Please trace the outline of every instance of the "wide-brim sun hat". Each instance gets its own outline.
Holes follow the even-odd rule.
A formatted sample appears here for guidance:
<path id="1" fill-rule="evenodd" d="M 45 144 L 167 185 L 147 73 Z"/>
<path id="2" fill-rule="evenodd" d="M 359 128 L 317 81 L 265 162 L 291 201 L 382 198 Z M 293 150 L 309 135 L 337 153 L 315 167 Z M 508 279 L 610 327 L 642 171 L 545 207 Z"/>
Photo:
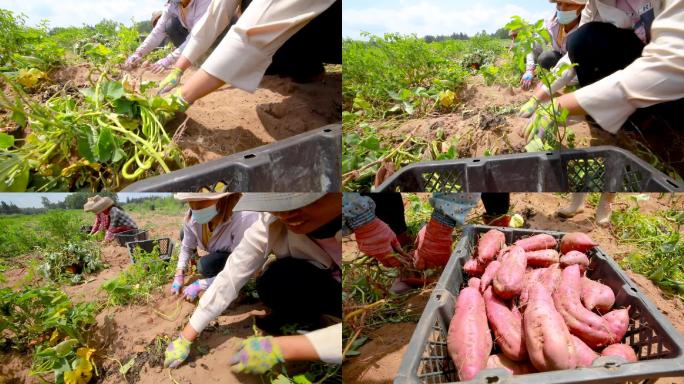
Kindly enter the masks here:
<path id="1" fill-rule="evenodd" d="M 549 0 L 550 3 L 556 3 L 560 1 L 560 2 L 569 3 L 580 5 L 586 5 L 588 2 L 588 0 Z"/>
<path id="2" fill-rule="evenodd" d="M 174 199 L 184 202 L 209 201 L 207 200 L 218 200 L 224 197 L 226 197 L 237 193 L 235 192 L 208 193 L 199 192 L 195 193 L 178 193 L 174 194 Z"/>
<path id="3" fill-rule="evenodd" d="M 102 197 L 98 195 L 88 199 L 84 207 L 84 211 L 88 212 L 92 212 L 98 214 L 115 204 L 113 200 L 109 197 Z"/>
<path id="4" fill-rule="evenodd" d="M 290 211 L 304 207 L 324 197 L 327 193 L 324 192 L 320 193 L 250 193 L 244 194 L 233 210 L 238 211 L 276 212 Z"/>

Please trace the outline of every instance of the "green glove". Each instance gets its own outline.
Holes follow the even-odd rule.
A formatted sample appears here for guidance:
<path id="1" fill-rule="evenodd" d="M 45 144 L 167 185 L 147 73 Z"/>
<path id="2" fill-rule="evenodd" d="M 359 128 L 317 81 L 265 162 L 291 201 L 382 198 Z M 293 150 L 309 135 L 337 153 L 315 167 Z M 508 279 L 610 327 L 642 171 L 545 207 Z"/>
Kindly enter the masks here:
<path id="1" fill-rule="evenodd" d="M 534 135 L 536 135 L 541 138 L 547 130 L 553 126 L 553 121 L 549 115 L 541 111 L 537 111 L 530 119 L 528 124 L 524 132 L 524 136 L 529 143 L 533 139 Z"/>
<path id="2" fill-rule="evenodd" d="M 181 89 L 177 89 L 173 94 L 173 97 L 179 105 L 178 111 L 182 113 L 186 112 L 188 108 L 189 108 L 191 104 L 183 98 Z"/>
<path id="3" fill-rule="evenodd" d="M 277 364 L 284 362 L 284 358 L 281 349 L 272 336 L 265 337 L 252 337 L 242 342 L 240 350 L 232 357 L 231 362 L 233 371 L 239 373 L 262 374 L 268 371 Z"/>
<path id="4" fill-rule="evenodd" d="M 170 343 L 165 352 L 165 357 L 164 366 L 171 368 L 176 368 L 186 360 L 189 354 L 192 341 L 186 340 L 181 334 L 177 339 Z"/>
<path id="5" fill-rule="evenodd" d="M 182 76 L 183 72 L 180 68 L 175 67 L 167 77 L 160 83 L 159 87 L 160 89 L 158 93 L 161 94 L 167 93 L 175 88 L 179 83 Z"/>
<path id="6" fill-rule="evenodd" d="M 538 106 L 538 100 L 534 97 L 532 97 L 521 107 L 518 113 L 519 118 L 520 117 L 527 118 L 533 115 L 533 114 L 536 110 Z"/>

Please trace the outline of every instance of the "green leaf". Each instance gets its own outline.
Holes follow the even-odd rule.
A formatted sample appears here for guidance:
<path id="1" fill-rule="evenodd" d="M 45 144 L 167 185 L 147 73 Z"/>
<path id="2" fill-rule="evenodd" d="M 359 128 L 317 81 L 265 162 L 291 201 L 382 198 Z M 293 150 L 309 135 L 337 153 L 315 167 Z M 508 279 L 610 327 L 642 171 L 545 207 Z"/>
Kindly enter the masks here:
<path id="1" fill-rule="evenodd" d="M 116 142 L 112 131 L 110 127 L 105 127 L 101 129 L 98 139 L 97 146 L 98 157 L 101 162 L 107 162 L 113 157 L 116 146 Z"/>
<path id="2" fill-rule="evenodd" d="M 119 371 L 122 375 L 126 375 L 128 371 L 132 368 L 135 362 L 135 357 L 133 357 L 130 361 L 121 367 L 120 367 Z"/>
<path id="3" fill-rule="evenodd" d="M 371 150 L 375 151 L 380 150 L 380 142 L 378 138 L 374 136 L 371 136 L 364 139 L 364 140 L 359 143 L 359 145 L 370 150 Z"/>
<path id="4" fill-rule="evenodd" d="M 125 92 L 124 88 L 121 82 L 107 82 L 102 85 L 100 90 L 106 99 L 112 100 L 116 100 L 122 98 Z"/>
<path id="5" fill-rule="evenodd" d="M 97 100 L 94 99 L 95 94 L 95 90 L 92 88 L 83 88 L 78 91 L 90 102 L 93 103 Z"/>
<path id="6" fill-rule="evenodd" d="M 23 127 L 27 127 L 26 126 L 28 120 L 26 114 L 22 111 L 18 110 L 14 110 L 11 116 L 11 119 L 16 122 L 19 126 Z"/>
<path id="7" fill-rule="evenodd" d="M 293 377 L 293 382 L 296 384 L 312 384 L 312 383 L 304 374 L 300 374 Z"/>
<path id="8" fill-rule="evenodd" d="M 11 135 L 4 133 L 0 133 L 0 149 L 7 149 L 13 146 L 14 144 L 15 138 Z"/>
<path id="9" fill-rule="evenodd" d="M 135 102 L 122 98 L 118 99 L 114 100 L 113 104 L 115 112 L 119 114 L 130 116 L 134 116 L 134 108 Z"/>
<path id="10" fill-rule="evenodd" d="M 97 160 L 95 155 L 92 149 L 92 137 L 84 134 L 77 135 L 77 145 L 78 153 L 89 161 L 92 162 L 96 162 Z"/>

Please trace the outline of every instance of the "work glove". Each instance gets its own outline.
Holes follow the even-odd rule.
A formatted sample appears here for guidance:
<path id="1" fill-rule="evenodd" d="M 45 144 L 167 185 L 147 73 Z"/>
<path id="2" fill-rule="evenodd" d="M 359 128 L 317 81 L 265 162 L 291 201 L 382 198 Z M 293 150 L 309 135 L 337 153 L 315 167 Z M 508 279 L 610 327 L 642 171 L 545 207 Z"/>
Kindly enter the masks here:
<path id="1" fill-rule="evenodd" d="M 173 96 L 176 100 L 179 106 L 178 111 L 182 113 L 186 112 L 187 110 L 191 105 L 190 103 L 183 98 L 182 93 L 180 88 L 173 93 L 172 98 Z"/>
<path id="2" fill-rule="evenodd" d="M 182 273 L 180 274 L 175 275 L 171 288 L 171 293 L 175 295 L 178 295 L 184 283 L 184 276 Z"/>
<path id="3" fill-rule="evenodd" d="M 176 339 L 170 343 L 165 352 L 164 366 L 171 368 L 176 368 L 186 360 L 189 354 L 192 343 L 191 341 L 185 339 L 182 334 Z"/>
<path id="4" fill-rule="evenodd" d="M 183 72 L 180 68 L 175 67 L 167 77 L 163 79 L 159 86 L 159 94 L 167 93 L 177 87 L 180 82 Z"/>
<path id="5" fill-rule="evenodd" d="M 150 71 L 153 73 L 160 73 L 170 68 L 175 62 L 172 57 L 166 57 L 161 59 L 156 62 L 151 66 Z"/>
<path id="6" fill-rule="evenodd" d="M 519 118 L 520 117 L 527 118 L 533 115 L 536 110 L 537 110 L 538 104 L 538 100 L 534 97 L 532 97 L 521 107 L 518 113 Z"/>
<path id="7" fill-rule="evenodd" d="M 416 239 L 416 250 L 414 254 L 415 264 L 416 268 L 423 269 L 445 266 L 447 263 L 451 254 L 451 248 L 452 242 L 451 235 L 454 228 L 440 222 L 432 217 L 429 222 L 421 228 Z"/>
<path id="8" fill-rule="evenodd" d="M 525 72 L 521 78 L 520 83 L 522 90 L 527 90 L 531 88 L 532 82 L 534 78 L 534 72 L 529 70 Z"/>
<path id="9" fill-rule="evenodd" d="M 200 286 L 200 285 L 199 281 L 196 281 L 191 284 L 187 286 L 183 289 L 183 294 L 186 300 L 190 301 L 194 301 L 198 296 L 199 293 L 203 290 Z"/>
<path id="10" fill-rule="evenodd" d="M 270 370 L 277 364 L 284 362 L 284 358 L 280 347 L 271 335 L 266 337 L 251 337 L 243 341 L 241 347 L 231 359 L 232 371 L 239 373 L 262 374 Z"/>
<path id="11" fill-rule="evenodd" d="M 396 235 L 387 224 L 375 217 L 373 220 L 353 230 L 354 231 L 359 250 L 365 254 L 376 259 L 382 264 L 387 267 L 397 267 L 402 265 L 402 261 L 406 264 L 406 260 L 399 259 L 401 256 L 408 257 L 403 251 Z M 395 251 L 399 253 L 399 258 L 395 253 Z"/>
<path id="12" fill-rule="evenodd" d="M 547 130 L 553 126 L 553 119 L 544 111 L 536 111 L 530 119 L 528 124 L 524 130 L 523 136 L 529 143 L 536 136 L 542 138 Z"/>
<path id="13" fill-rule="evenodd" d="M 138 52 L 136 52 L 130 56 L 124 63 L 122 67 L 123 69 L 127 71 L 132 69 L 136 67 L 140 61 L 142 57 Z"/>

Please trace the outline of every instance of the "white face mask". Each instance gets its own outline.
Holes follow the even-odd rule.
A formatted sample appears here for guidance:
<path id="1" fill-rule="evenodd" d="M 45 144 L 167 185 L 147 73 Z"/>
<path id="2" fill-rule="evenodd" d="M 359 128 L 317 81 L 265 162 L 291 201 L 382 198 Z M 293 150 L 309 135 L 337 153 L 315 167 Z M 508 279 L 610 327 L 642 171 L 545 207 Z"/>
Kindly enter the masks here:
<path id="1" fill-rule="evenodd" d="M 202 224 L 206 224 L 210 222 L 218 213 L 216 206 L 217 205 L 213 205 L 206 208 L 201 209 L 197 210 L 191 210 L 192 217 L 197 223 Z"/>
<path id="2" fill-rule="evenodd" d="M 559 23 L 565 25 L 572 23 L 573 21 L 577 19 L 578 15 L 577 11 L 575 10 L 567 11 L 563 11 L 557 10 L 557 12 L 556 16 Z"/>

